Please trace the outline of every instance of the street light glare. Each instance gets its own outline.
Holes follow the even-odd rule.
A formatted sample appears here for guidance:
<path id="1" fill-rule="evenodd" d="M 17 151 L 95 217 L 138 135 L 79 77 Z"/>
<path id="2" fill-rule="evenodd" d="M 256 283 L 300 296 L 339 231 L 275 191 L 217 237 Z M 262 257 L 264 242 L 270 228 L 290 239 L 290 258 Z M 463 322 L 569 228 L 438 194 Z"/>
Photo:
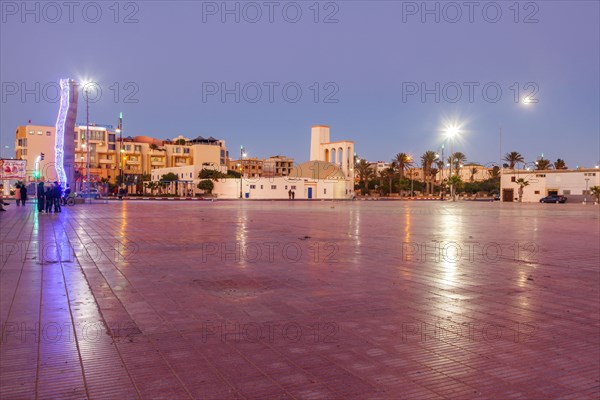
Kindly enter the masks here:
<path id="1" fill-rule="evenodd" d="M 459 131 L 458 127 L 454 126 L 452 126 L 447 128 L 447 136 L 452 139 L 453 138 L 458 135 Z"/>

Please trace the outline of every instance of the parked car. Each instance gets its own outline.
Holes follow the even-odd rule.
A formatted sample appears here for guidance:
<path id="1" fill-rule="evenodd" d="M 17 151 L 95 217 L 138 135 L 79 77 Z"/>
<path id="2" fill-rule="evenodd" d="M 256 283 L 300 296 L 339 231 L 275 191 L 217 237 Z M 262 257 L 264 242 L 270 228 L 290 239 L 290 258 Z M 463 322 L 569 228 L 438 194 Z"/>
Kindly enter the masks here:
<path id="1" fill-rule="evenodd" d="M 565 196 L 552 194 L 546 197 L 540 199 L 540 203 L 564 203 L 568 200 Z"/>
<path id="2" fill-rule="evenodd" d="M 81 191 L 77 193 L 77 197 L 84 198 L 91 198 L 98 199 L 102 198 L 100 193 L 97 189 L 93 189 L 89 190 L 86 189 Z"/>

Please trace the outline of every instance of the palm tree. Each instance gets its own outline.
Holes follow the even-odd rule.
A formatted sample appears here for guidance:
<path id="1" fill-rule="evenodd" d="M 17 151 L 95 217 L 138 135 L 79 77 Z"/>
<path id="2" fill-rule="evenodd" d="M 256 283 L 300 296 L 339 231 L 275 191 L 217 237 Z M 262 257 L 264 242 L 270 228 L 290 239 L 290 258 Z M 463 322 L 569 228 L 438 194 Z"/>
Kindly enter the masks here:
<path id="1" fill-rule="evenodd" d="M 404 174 L 405 170 L 412 166 L 413 162 L 411 156 L 410 156 L 405 153 L 399 153 L 393 158 L 392 162 L 393 166 L 397 169 L 400 175 L 400 180 L 404 179 Z"/>
<path id="2" fill-rule="evenodd" d="M 567 169 L 567 167 L 565 161 L 559 158 L 558 158 L 556 162 L 554 164 L 554 168 L 558 170 L 561 169 Z"/>
<path id="3" fill-rule="evenodd" d="M 429 177 L 430 181 L 432 177 L 432 166 L 437 158 L 436 152 L 429 150 L 424 153 L 421 157 L 421 161 L 423 172 L 426 190 L 427 193 L 433 193 L 433 187 L 432 183 L 429 188 L 427 182 Z"/>
<path id="4" fill-rule="evenodd" d="M 537 171 L 538 170 L 546 170 L 550 169 L 551 165 L 551 163 L 549 160 L 545 159 L 543 157 L 541 158 L 535 162 Z"/>
<path id="5" fill-rule="evenodd" d="M 382 180 L 388 179 L 389 191 L 390 196 L 392 192 L 392 183 L 395 172 L 394 168 L 392 167 L 388 167 L 380 172 L 379 176 L 381 180 Z M 381 186 L 383 187 L 383 183 Z"/>
<path id="6" fill-rule="evenodd" d="M 467 159 L 465 155 L 461 152 L 456 152 L 450 156 L 449 161 L 451 164 L 453 159 L 454 162 L 453 167 L 454 167 L 456 171 L 458 171 L 460 165 L 465 163 Z"/>
<path id="7" fill-rule="evenodd" d="M 478 169 L 478 168 L 474 166 L 470 168 L 470 182 L 473 183 L 475 179 L 474 180 L 476 173 L 477 175 Z"/>
<path id="8" fill-rule="evenodd" d="M 596 203 L 600 202 L 600 186 L 592 186 L 590 189 L 591 194 L 595 197 L 595 201 Z"/>
<path id="9" fill-rule="evenodd" d="M 358 162 L 357 161 L 355 168 L 358 174 L 360 183 L 363 190 L 363 194 L 364 194 L 368 185 L 368 181 L 374 176 L 374 172 L 369 163 L 366 160 L 362 159 Z"/>
<path id="10" fill-rule="evenodd" d="M 514 169 L 516 164 L 520 162 L 520 163 L 524 163 L 524 158 L 519 152 L 513 151 L 511 152 L 506 154 L 503 160 L 508 162 L 508 168 L 513 169 Z"/>
<path id="11" fill-rule="evenodd" d="M 519 187 L 518 191 L 519 197 L 519 202 L 522 202 L 523 190 L 524 187 L 529 185 L 529 181 L 528 181 L 523 178 L 520 178 L 515 181 L 515 182 Z"/>
<path id="12" fill-rule="evenodd" d="M 490 176 L 490 178 L 495 179 L 493 178 L 498 178 L 500 175 L 500 167 L 496 166 L 495 165 L 492 169 L 488 170 L 488 172 Z"/>
<path id="13" fill-rule="evenodd" d="M 448 178 L 448 183 L 450 184 L 452 201 L 456 201 L 456 189 L 457 189 L 461 186 L 462 182 L 460 175 L 453 175 Z"/>

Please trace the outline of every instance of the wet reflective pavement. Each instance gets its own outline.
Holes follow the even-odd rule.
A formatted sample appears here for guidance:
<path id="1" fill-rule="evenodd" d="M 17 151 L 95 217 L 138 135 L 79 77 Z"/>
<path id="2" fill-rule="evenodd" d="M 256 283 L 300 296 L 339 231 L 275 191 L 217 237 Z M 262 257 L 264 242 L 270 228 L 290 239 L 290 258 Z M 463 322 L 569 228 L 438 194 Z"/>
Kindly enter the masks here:
<path id="1" fill-rule="evenodd" d="M 341 202 L 157 202 L 151 201 L 67 206 L 61 214 L 37 214 L 33 204 L 21 209 L 11 205 L 0 217 L 2 256 L 0 276 L 0 319 L 3 325 L 0 361 L 0 399 L 134 399 L 442 399 L 545 399 L 594 399 L 600 397 L 600 207 L 579 205 L 369 201 Z"/>

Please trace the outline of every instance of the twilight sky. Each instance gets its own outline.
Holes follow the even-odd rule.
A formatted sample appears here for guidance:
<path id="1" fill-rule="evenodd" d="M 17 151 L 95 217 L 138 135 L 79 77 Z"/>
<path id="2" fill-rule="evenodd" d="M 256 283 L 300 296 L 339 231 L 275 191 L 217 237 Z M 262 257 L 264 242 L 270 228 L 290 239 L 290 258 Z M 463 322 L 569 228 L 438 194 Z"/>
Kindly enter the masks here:
<path id="1" fill-rule="evenodd" d="M 600 3 L 596 1 L 549 1 L 527 2 L 472 2 L 472 9 L 463 2 L 427 2 L 427 7 L 440 13 L 427 14 L 422 2 L 368 1 L 226 2 L 228 9 L 240 11 L 227 14 L 223 1 L 74 2 L 71 10 L 60 1 L 55 3 L 2 1 L 0 36 L 0 78 L 3 86 L 0 107 L 0 137 L 3 153 L 14 155 L 14 131 L 21 124 L 54 125 L 58 108 L 55 88 L 60 77 L 95 81 L 90 108 L 91 122 L 116 125 L 119 112 L 123 111 L 125 135 L 147 135 L 160 138 L 210 136 L 226 140 L 232 157 L 236 157 L 242 143 L 250 156 L 290 155 L 299 163 L 308 158 L 311 124 L 331 125 L 332 140 L 354 140 L 357 153 L 368 160 L 389 160 L 400 151 L 419 157 L 426 150 L 440 149 L 445 125 L 459 124 L 461 136 L 452 147 L 465 153 L 469 162 L 498 163 L 499 153 L 517 150 L 532 162 L 542 153 L 552 161 L 563 157 L 569 167 L 596 165 L 600 160 Z M 80 95 L 78 122 L 85 122 L 85 105 Z M 535 90 L 536 104 L 525 104 L 521 101 Z M 500 126 L 503 132 L 500 150 Z"/>

